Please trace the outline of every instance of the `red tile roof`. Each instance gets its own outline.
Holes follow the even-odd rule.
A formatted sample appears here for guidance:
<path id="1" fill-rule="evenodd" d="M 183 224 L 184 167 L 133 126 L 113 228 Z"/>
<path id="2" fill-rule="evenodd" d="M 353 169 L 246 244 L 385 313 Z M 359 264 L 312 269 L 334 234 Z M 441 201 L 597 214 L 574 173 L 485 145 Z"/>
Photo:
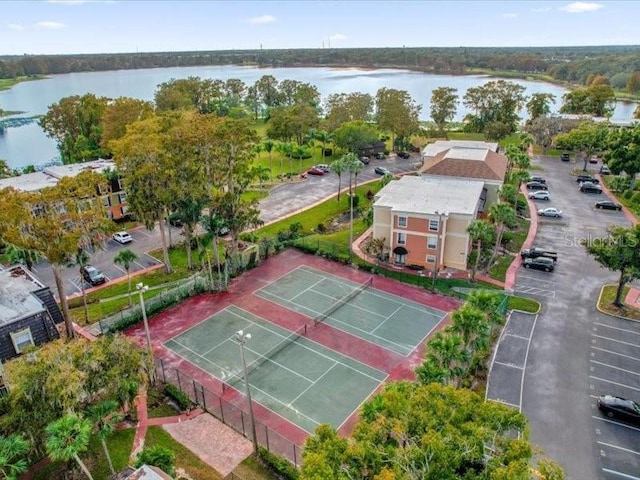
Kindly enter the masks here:
<path id="1" fill-rule="evenodd" d="M 441 152 L 433 158 L 427 160 L 425 164 L 419 171 L 423 174 L 453 177 L 503 181 L 506 171 L 508 161 L 506 157 L 490 150 L 483 150 L 484 156 L 482 160 L 479 160 L 455 157 L 456 152 L 462 149 L 451 149 Z"/>

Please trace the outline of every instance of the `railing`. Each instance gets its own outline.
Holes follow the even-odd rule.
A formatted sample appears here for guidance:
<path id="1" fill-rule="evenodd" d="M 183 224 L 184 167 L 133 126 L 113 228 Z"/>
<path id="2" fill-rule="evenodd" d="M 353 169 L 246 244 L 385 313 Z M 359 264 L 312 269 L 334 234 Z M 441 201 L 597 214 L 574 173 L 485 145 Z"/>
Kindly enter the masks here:
<path id="1" fill-rule="evenodd" d="M 171 383 L 182 391 L 195 403 L 229 427 L 251 440 L 251 427 L 249 414 L 244 411 L 244 404 L 242 407 L 224 399 L 219 395 L 206 388 L 196 380 L 187 374 L 175 368 L 166 368 L 163 359 L 155 359 L 156 378 L 166 383 Z M 301 455 L 301 447 L 295 443 L 287 439 L 260 422 L 255 422 L 256 435 L 258 444 L 274 454 L 287 459 L 296 467 L 300 467 Z M 240 396 L 239 404 L 244 397 Z"/>

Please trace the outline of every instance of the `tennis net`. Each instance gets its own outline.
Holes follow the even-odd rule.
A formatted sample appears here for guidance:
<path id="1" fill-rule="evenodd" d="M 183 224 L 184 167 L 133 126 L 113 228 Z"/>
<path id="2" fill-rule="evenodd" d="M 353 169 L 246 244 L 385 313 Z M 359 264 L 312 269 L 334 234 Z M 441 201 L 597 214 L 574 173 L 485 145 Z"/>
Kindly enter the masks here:
<path id="1" fill-rule="evenodd" d="M 314 319 L 314 323 L 317 324 L 322 322 L 347 303 L 353 299 L 361 293 L 372 285 L 373 281 L 373 277 L 370 277 L 369 279 L 357 287 L 351 292 L 345 296 L 338 300 L 330 307 L 324 312 L 319 315 Z"/>

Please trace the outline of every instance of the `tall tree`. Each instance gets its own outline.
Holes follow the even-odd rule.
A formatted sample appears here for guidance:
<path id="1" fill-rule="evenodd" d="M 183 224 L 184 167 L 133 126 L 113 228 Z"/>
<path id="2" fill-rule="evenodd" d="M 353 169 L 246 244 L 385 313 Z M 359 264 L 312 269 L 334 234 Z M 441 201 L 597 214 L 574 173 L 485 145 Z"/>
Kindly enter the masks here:
<path id="1" fill-rule="evenodd" d="M 333 144 L 351 153 L 356 153 L 365 145 L 369 144 L 378 140 L 378 132 L 375 127 L 364 122 L 356 121 L 343 123 L 338 129 L 333 132 Z"/>
<path id="2" fill-rule="evenodd" d="M 496 227 L 496 241 L 493 253 L 489 262 L 489 265 L 491 265 L 498 253 L 499 248 L 501 244 L 503 235 L 506 227 L 515 224 L 516 216 L 514 209 L 508 203 L 502 202 L 491 204 L 489 211 L 489 218 L 492 220 Z"/>
<path id="3" fill-rule="evenodd" d="M 632 128 L 620 128 L 610 131 L 606 141 L 606 145 L 607 151 L 605 155 L 607 165 L 613 173 L 618 174 L 623 172 L 630 178 L 630 190 L 635 189 L 635 177 L 640 171 L 640 125 L 636 125 Z"/>
<path id="4" fill-rule="evenodd" d="M 109 151 L 109 143 L 113 140 L 120 138 L 126 133 L 126 127 L 134 122 L 152 117 L 154 112 L 152 103 L 138 99 L 123 97 L 118 98 L 107 102 L 106 108 L 101 120 L 101 124 L 102 132 L 100 140 L 102 148 L 106 151 Z"/>
<path id="5" fill-rule="evenodd" d="M 128 294 L 129 306 L 132 307 L 131 284 L 131 277 L 130 272 L 132 264 L 138 259 L 138 255 L 130 249 L 126 248 L 119 251 L 114 258 L 114 263 L 121 266 L 125 269 L 127 275 L 128 287 Z"/>
<path id="6" fill-rule="evenodd" d="M 320 141 L 322 145 L 321 150 L 321 158 L 324 159 L 325 157 L 326 145 L 333 140 L 333 134 L 323 130 L 319 130 L 317 131 L 316 132 L 316 140 Z"/>
<path id="7" fill-rule="evenodd" d="M 85 325 L 89 323 L 89 320 L 87 302 L 86 293 L 84 277 L 83 273 L 86 266 L 89 265 L 90 258 L 86 250 L 82 248 L 78 248 L 72 260 L 73 264 L 78 267 L 80 279 L 81 290 L 83 301 L 83 308 L 85 321 Z"/>
<path id="8" fill-rule="evenodd" d="M 273 175 L 272 151 L 273 151 L 275 146 L 275 142 L 268 138 L 264 140 L 263 139 L 262 146 L 263 150 L 268 153 L 270 179 L 274 178 L 273 177 Z"/>
<path id="9" fill-rule="evenodd" d="M 489 242 L 492 237 L 494 232 L 494 228 L 490 223 L 485 220 L 475 220 L 466 228 L 472 242 L 475 242 L 476 248 L 476 256 L 471 273 L 471 281 L 475 283 L 475 277 L 479 264 L 482 253 L 483 244 Z"/>
<path id="10" fill-rule="evenodd" d="M 79 455 L 88 449 L 92 426 L 90 421 L 82 418 L 74 413 L 69 413 L 60 419 L 50 424 L 46 429 L 47 436 L 46 447 L 50 457 L 54 460 L 68 461 L 72 459 L 76 461 L 78 465 L 88 478 L 92 480 L 93 478 L 90 472 L 86 466 L 81 460 Z"/>
<path id="11" fill-rule="evenodd" d="M 18 247 L 12 244 L 6 245 L 5 253 L 9 262 L 12 263 L 18 263 L 26 266 L 28 270 L 33 271 L 34 264 L 41 260 L 42 255 L 37 251 Z"/>
<path id="12" fill-rule="evenodd" d="M 609 136 L 609 127 L 605 124 L 587 121 L 584 121 L 576 128 L 567 133 L 558 135 L 553 142 L 557 148 L 577 152 L 582 156 L 583 162 L 583 170 L 586 171 L 589 159 L 594 155 L 605 150 L 607 140 Z"/>
<path id="13" fill-rule="evenodd" d="M 331 171 L 338 176 L 338 188 L 337 201 L 339 202 L 340 198 L 342 179 L 342 174 L 348 169 L 342 157 L 338 159 L 333 161 L 329 166 Z"/>
<path id="14" fill-rule="evenodd" d="M 0 474 L 4 480 L 18 480 L 19 475 L 26 472 L 28 468 L 28 464 L 26 458 L 29 452 L 29 443 L 19 435 L 12 434 L 6 437 L 0 435 Z"/>
<path id="15" fill-rule="evenodd" d="M 533 121 L 540 117 L 549 115 L 551 111 L 551 105 L 555 102 L 556 98 L 553 94 L 549 93 L 538 92 L 533 94 L 532 94 L 526 104 L 527 111 L 529 116 L 528 123 Z"/>
<path id="16" fill-rule="evenodd" d="M 614 304 L 619 307 L 623 307 L 622 295 L 626 284 L 632 280 L 640 278 L 640 237 L 640 225 L 628 228 L 617 226 L 610 227 L 608 234 L 608 238 L 597 242 L 590 242 L 585 245 L 587 252 L 594 257 L 596 261 L 609 270 L 620 273 Z"/>
<path id="17" fill-rule="evenodd" d="M 354 121 L 361 121 L 366 122 L 370 121 L 373 111 L 374 102 L 371 95 L 358 92 L 344 93 L 330 94 L 326 102 L 325 109 L 327 113 L 322 127 L 329 132 L 335 131 L 338 127 L 344 123 Z"/>
<path id="18" fill-rule="evenodd" d="M 396 136 L 405 138 L 418 131 L 419 127 L 419 115 L 421 108 L 411 97 L 407 91 L 402 90 L 390 89 L 383 87 L 378 90 L 376 94 L 376 119 L 378 126 L 381 130 L 392 132 L 392 144 L 395 145 L 394 137 Z"/>
<path id="19" fill-rule="evenodd" d="M 519 119 L 518 113 L 524 105 L 526 97 L 524 95 L 525 88 L 521 85 L 503 80 L 495 80 L 478 87 L 469 88 L 463 98 L 463 104 L 475 113 L 466 116 L 472 131 L 483 132 L 488 125 L 492 123 L 503 124 L 509 133 L 516 132 Z"/>
<path id="20" fill-rule="evenodd" d="M 525 127 L 525 131 L 533 136 L 535 143 L 543 148 L 543 154 L 546 154 L 546 150 L 552 146 L 554 138 L 561 133 L 567 133 L 579 125 L 580 121 L 578 120 L 562 118 L 558 116 L 541 116 L 532 121 L 528 121 Z"/>
<path id="21" fill-rule="evenodd" d="M 4 239 L 20 248 L 37 251 L 47 258 L 52 268 L 68 337 L 73 339 L 74 333 L 62 276 L 62 268 L 70 264 L 79 248 L 99 242 L 105 234 L 113 230 L 113 223 L 107 218 L 100 192 L 109 191 L 104 176 L 85 170 L 75 177 L 63 177 L 55 186 L 32 192 L 22 192 L 11 189 L 0 189 L 0 196 L 6 196 L 8 204 L 12 205 L 11 209 L 3 211 L 5 223 L 10 226 L 4 234 Z"/>
<path id="22" fill-rule="evenodd" d="M 87 418 L 91 421 L 101 443 L 110 468 L 111 474 L 115 475 L 115 471 L 108 447 L 105 440 L 115 431 L 116 425 L 125 417 L 118 412 L 118 402 L 111 400 L 106 400 L 96 405 L 90 406 L 87 410 Z"/>
<path id="23" fill-rule="evenodd" d="M 279 89 L 279 82 L 273 75 L 264 75 L 256 81 L 254 85 L 260 102 L 268 111 L 272 108 L 280 105 L 281 99 Z"/>
<path id="24" fill-rule="evenodd" d="M 63 163 L 75 163 L 100 158 L 105 153 L 101 147 L 102 120 L 109 99 L 89 94 L 81 96 L 74 96 L 66 97 L 49 106 L 47 113 L 38 121 L 47 136 L 56 141 Z"/>
<path id="25" fill-rule="evenodd" d="M 615 94 L 611 86 L 607 85 L 593 85 L 587 88 L 573 90 L 563 95 L 563 104 L 560 110 L 561 113 L 577 114 L 592 115 L 598 117 L 608 117 L 613 113 L 615 106 Z"/>
<path id="26" fill-rule="evenodd" d="M 301 146 L 304 142 L 305 136 L 309 130 L 318 126 L 319 121 L 317 111 L 311 106 L 304 104 L 300 104 L 289 107 L 280 107 L 272 109 L 267 131 L 267 135 L 272 138 L 284 141 L 289 141 L 294 140 Z"/>
<path id="27" fill-rule="evenodd" d="M 447 122 L 451 122 L 455 116 L 457 110 L 458 100 L 457 89 L 449 87 L 440 87 L 433 90 L 431 96 L 431 103 L 430 110 L 432 119 L 436 125 L 441 136 L 445 134 L 445 130 Z"/>

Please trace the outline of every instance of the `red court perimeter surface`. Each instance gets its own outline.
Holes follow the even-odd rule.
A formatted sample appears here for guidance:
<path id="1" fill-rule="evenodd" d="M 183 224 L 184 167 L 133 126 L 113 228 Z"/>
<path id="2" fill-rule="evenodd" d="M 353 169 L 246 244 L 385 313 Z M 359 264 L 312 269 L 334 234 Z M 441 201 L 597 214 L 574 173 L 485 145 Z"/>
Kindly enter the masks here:
<path id="1" fill-rule="evenodd" d="M 360 283 L 366 281 L 371 274 L 293 249 L 289 249 L 268 259 L 258 267 L 245 273 L 231 282 L 227 293 L 203 294 L 189 299 L 177 306 L 152 317 L 149 322 L 154 354 L 165 362 L 165 368 L 176 368 L 194 378 L 206 388 L 233 403 L 241 394 L 228 387 L 223 394 L 221 381 L 164 347 L 163 343 L 225 308 L 233 304 L 284 328 L 292 330 L 305 323 L 310 326 L 306 337 L 327 347 L 387 373 L 388 381 L 415 378 L 413 369 L 422 362 L 424 354 L 424 342 L 408 356 L 404 357 L 323 323 L 314 327 L 310 318 L 253 295 L 254 292 L 296 268 L 305 265 Z M 400 296 L 429 307 L 449 312 L 459 307 L 461 302 L 452 298 L 439 295 L 380 276 L 374 276 L 372 288 Z M 282 417 L 255 402 L 254 409 L 257 420 L 298 445 L 302 445 L 308 434 Z M 135 338 L 140 345 L 146 345 L 144 329 L 141 324 L 127 330 L 126 334 Z M 349 434 L 357 420 L 357 414 L 353 414 L 342 426 L 340 433 Z M 446 319 L 435 328 L 440 328 Z"/>

